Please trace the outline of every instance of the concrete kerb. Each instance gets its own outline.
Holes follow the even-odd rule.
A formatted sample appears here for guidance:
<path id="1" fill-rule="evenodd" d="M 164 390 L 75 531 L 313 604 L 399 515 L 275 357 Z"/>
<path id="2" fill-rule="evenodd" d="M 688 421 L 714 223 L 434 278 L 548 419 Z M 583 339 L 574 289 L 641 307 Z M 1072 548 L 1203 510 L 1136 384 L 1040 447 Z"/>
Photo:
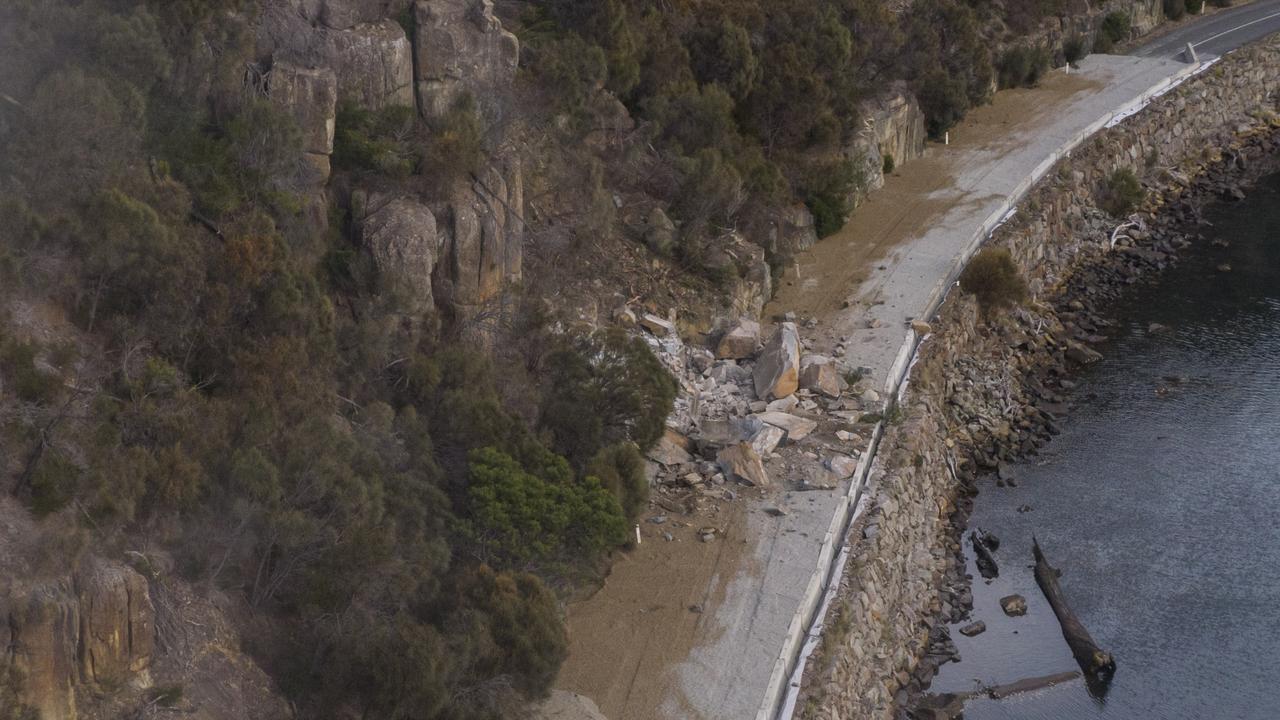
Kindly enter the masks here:
<path id="1" fill-rule="evenodd" d="M 807 656 L 817 644 L 828 603 L 824 599 L 838 588 L 850 547 L 844 540 L 844 534 L 865 508 L 863 495 L 884 427 L 883 420 L 875 425 L 865 451 L 861 455 L 844 497 L 840 501 L 824 539 L 818 562 L 807 588 L 800 607 L 789 626 L 788 636 L 774 665 L 764 699 L 756 716 L 757 720 L 772 720 L 785 696 L 794 701 L 794 692 L 789 692 L 788 678 L 804 669 L 799 659 Z M 797 675 L 794 687 L 799 688 Z M 838 548 L 840 555 L 835 557 Z"/>
<path id="2" fill-rule="evenodd" d="M 883 433 L 884 423 L 877 423 L 844 499 L 840 503 L 824 540 L 819 560 L 802 602 L 789 626 L 787 639 L 777 660 L 756 720 L 790 720 L 794 710 L 805 662 L 818 643 L 830 602 L 841 579 L 850 550 L 846 533 L 864 509 L 863 491 Z M 1063 158 L 1098 131 L 1115 125 L 1140 111 L 1156 98 L 1168 92 L 1216 62 L 1216 58 L 1196 65 L 1191 65 L 1166 78 L 1125 105 L 1086 127 L 1054 151 L 1025 178 L 983 222 L 957 257 L 944 281 L 935 285 L 921 318 L 927 320 L 935 316 L 966 264 L 995 229 L 1012 217 L 1017 206 L 1031 189 Z M 886 398 L 893 398 L 900 388 L 915 358 L 922 340 L 913 329 L 908 329 L 905 340 L 889 372 L 885 387 Z M 840 545 L 838 552 L 832 545 L 838 541 Z M 807 642 L 801 643 L 802 632 Z"/>

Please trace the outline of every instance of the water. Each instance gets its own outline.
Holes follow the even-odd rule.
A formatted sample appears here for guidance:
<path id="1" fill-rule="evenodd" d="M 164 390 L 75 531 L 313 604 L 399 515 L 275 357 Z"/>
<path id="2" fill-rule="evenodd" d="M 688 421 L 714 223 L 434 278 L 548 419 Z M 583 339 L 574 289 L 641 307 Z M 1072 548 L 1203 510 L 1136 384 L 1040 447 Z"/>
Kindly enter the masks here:
<path id="1" fill-rule="evenodd" d="M 1106 358 L 1079 377 L 1075 410 L 1040 456 L 1015 467 L 1016 489 L 983 484 L 970 523 L 993 531 L 1004 541 L 996 555 L 1002 575 L 990 585 L 984 584 L 972 563 L 976 618 L 986 622 L 988 630 L 972 640 L 952 631 L 964 661 L 943 666 L 933 691 L 956 691 L 1077 669 L 1057 624 L 1031 574 L 1031 536 L 1037 535 L 1052 564 L 1062 569 L 1064 591 L 1093 638 L 1116 657 L 1119 669 L 1105 698 L 1095 699 L 1079 681 L 1000 701 L 972 700 L 964 715 L 972 720 L 1229 720 L 1280 718 L 1280 687 L 1273 664 L 1280 655 L 1280 174 L 1262 181 L 1244 202 L 1213 208 L 1206 236 L 1230 240 L 1227 248 L 1197 243 L 1182 263 L 1150 286 L 1136 288 L 1115 307 L 1116 338 L 1101 348 Z M 1013 592 L 1028 598 L 1028 616 L 1005 618 L 997 599 Z M 1164 324 L 1168 331 L 1148 332 L 1150 323 Z M 1215 270 L 1227 262 L 1232 272 Z"/>

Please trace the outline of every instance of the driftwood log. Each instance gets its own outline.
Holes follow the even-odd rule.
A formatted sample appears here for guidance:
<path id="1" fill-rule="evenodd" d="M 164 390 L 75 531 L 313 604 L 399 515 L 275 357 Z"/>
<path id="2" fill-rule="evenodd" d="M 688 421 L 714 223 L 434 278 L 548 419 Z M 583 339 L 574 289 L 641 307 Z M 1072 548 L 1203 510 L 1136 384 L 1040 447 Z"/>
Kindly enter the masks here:
<path id="1" fill-rule="evenodd" d="M 1114 674 L 1117 665 L 1111 654 L 1099 647 L 1068 605 L 1059 583 L 1060 571 L 1049 564 L 1033 536 L 1034 576 L 1059 621 L 1065 639 L 1088 681 L 1100 681 L 1105 685 Z M 1091 690 L 1096 688 L 1091 683 Z"/>

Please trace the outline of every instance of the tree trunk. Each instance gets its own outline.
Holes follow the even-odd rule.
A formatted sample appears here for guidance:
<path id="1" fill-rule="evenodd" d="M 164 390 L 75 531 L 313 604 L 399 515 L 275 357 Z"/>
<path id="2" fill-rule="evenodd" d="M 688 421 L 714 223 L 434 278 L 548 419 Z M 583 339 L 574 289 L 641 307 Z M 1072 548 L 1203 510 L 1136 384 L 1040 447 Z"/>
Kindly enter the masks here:
<path id="1" fill-rule="evenodd" d="M 1037 541 L 1033 537 L 1034 576 L 1059 621 L 1065 639 L 1087 680 L 1108 682 L 1116 669 L 1114 658 L 1096 644 L 1069 606 L 1059 584 L 1060 571 L 1049 565 Z"/>

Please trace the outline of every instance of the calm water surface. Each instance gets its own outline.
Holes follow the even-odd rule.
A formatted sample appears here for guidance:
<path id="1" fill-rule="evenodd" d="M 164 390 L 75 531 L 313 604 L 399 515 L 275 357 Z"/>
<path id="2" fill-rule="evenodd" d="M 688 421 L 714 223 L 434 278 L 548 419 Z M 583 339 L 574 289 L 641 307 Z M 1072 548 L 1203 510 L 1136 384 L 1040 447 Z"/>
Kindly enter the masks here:
<path id="1" fill-rule="evenodd" d="M 1075 410 L 1040 456 L 1015 467 L 1016 488 L 998 488 L 985 481 L 970 522 L 1000 536 L 1000 578 L 985 585 L 974 567 L 975 618 L 985 621 L 989 630 L 972 640 L 952 632 L 964 660 L 943 667 L 933 690 L 954 691 L 1077 669 L 1053 615 L 1031 575 L 1031 536 L 1035 534 L 1062 575 L 1068 599 L 1097 642 L 1115 655 L 1119 669 L 1105 699 L 1094 699 L 1080 681 L 1002 701 L 971 700 L 965 717 L 978 720 L 1208 720 L 1280 718 L 1280 683 L 1275 666 L 1280 654 L 1280 175 L 1261 182 L 1244 202 L 1216 207 L 1204 235 L 1230 241 L 1226 249 L 1201 242 L 1154 285 L 1134 289 L 1115 309 L 1117 339 L 1100 348 L 1107 357 L 1080 377 Z M 1012 592 L 1026 596 L 1030 610 L 1025 618 L 1005 618 L 997 599 Z M 1147 332 L 1151 322 L 1168 326 L 1168 331 Z M 1232 272 L 1215 270 L 1227 262 Z"/>

